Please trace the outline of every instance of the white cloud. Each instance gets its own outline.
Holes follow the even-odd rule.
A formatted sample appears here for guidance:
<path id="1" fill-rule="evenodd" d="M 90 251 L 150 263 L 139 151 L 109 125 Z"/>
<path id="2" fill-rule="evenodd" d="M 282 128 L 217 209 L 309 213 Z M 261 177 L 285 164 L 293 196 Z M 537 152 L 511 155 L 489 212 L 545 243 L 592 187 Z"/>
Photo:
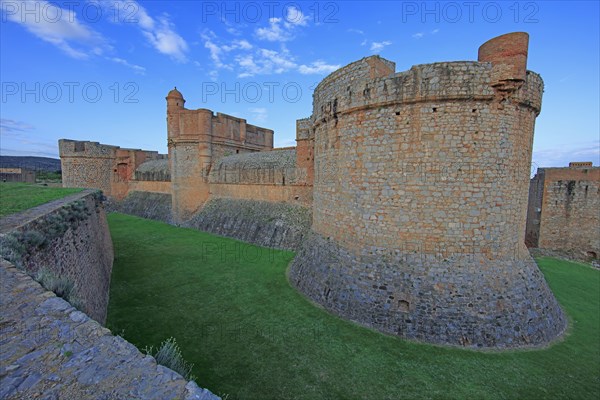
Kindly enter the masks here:
<path id="1" fill-rule="evenodd" d="M 304 27 L 308 25 L 309 18 L 303 14 L 301 10 L 293 6 L 289 6 L 286 10 L 286 14 L 284 18 L 269 18 L 269 25 L 266 27 L 257 28 L 255 31 L 256 36 L 261 40 L 276 42 L 286 42 L 294 39 L 294 31 L 299 27 Z"/>
<path id="2" fill-rule="evenodd" d="M 233 70 L 232 66 L 222 60 L 227 56 L 227 53 L 235 51 L 235 50 L 246 51 L 253 49 L 253 46 L 246 40 L 234 40 L 228 45 L 221 45 L 217 44 L 218 39 L 215 33 L 211 31 L 206 31 L 201 36 L 204 41 L 204 45 L 209 51 L 210 57 L 217 69 L 224 69 Z"/>
<path id="3" fill-rule="evenodd" d="M 118 64 L 120 64 L 132 69 L 135 73 L 142 75 L 145 75 L 146 68 L 141 66 L 129 63 L 127 60 L 121 58 L 115 57 L 111 57 L 113 58 L 106 58 Z"/>
<path id="4" fill-rule="evenodd" d="M 288 50 L 284 48 L 282 51 L 277 51 L 261 48 L 254 54 L 249 54 L 239 55 L 235 58 L 238 64 L 242 69 L 242 72 L 238 74 L 238 78 L 243 78 L 261 74 L 262 75 L 272 74 L 274 73 L 278 74 L 295 69 L 297 65 Z"/>
<path id="5" fill-rule="evenodd" d="M 234 40 L 231 45 L 226 45 L 222 46 L 222 49 L 229 52 L 230 51 L 239 49 L 244 50 L 249 50 L 253 48 L 253 46 L 246 40 Z"/>
<path id="6" fill-rule="evenodd" d="M 326 64 L 324 61 L 318 60 L 308 65 L 300 65 L 298 69 L 301 74 L 323 74 L 330 73 L 340 68 L 340 65 L 334 65 Z"/>
<path id="7" fill-rule="evenodd" d="M 424 35 L 424 33 L 420 32 L 416 33 L 411 36 L 416 39 L 421 39 Z"/>
<path id="8" fill-rule="evenodd" d="M 296 63 L 294 63 L 292 58 L 288 51 L 285 50 L 280 52 L 274 51 L 275 50 L 260 49 L 260 53 L 264 58 L 267 62 L 272 64 L 276 73 L 281 73 L 296 67 Z"/>
<path id="9" fill-rule="evenodd" d="M 47 135 L 42 135 L 35 132 L 37 128 L 25 122 L 2 118 L 0 121 L 0 135 L 2 138 L 0 149 L 0 154 L 5 155 L 34 155 L 54 157 L 58 157 L 58 149 L 57 142 L 52 138 Z M 28 150 L 15 150 L 19 148 L 23 148 Z M 13 145 L 16 149 L 10 149 Z"/>
<path id="10" fill-rule="evenodd" d="M 436 34 L 441 30 L 437 29 L 435 29 L 431 31 L 431 34 Z"/>
<path id="11" fill-rule="evenodd" d="M 153 46 L 157 50 L 161 53 L 167 55 L 180 62 L 185 62 L 187 59 L 185 54 L 188 50 L 188 46 L 185 40 L 174 31 L 173 26 L 165 15 L 158 18 L 158 24 L 154 24 L 155 28 L 150 31 L 142 31 L 144 35 Z"/>
<path id="12" fill-rule="evenodd" d="M 259 122 L 264 122 L 266 121 L 268 117 L 268 113 L 266 108 L 260 107 L 256 107 L 258 108 L 251 108 L 247 109 L 253 114 L 254 121 Z"/>
<path id="13" fill-rule="evenodd" d="M 388 41 L 385 41 L 381 42 L 372 42 L 371 45 L 370 50 L 375 53 L 378 53 L 382 51 L 384 47 L 388 46 L 392 44 L 392 42 Z"/>
<path id="14" fill-rule="evenodd" d="M 0 121 L 0 133 L 3 135 L 19 135 L 23 132 L 31 131 L 35 127 L 27 123 L 21 121 L 17 121 L 9 119 L 1 118 Z"/>
<path id="15" fill-rule="evenodd" d="M 356 29 L 350 28 L 352 29 L 348 29 L 347 32 L 351 33 L 355 33 L 360 35 L 364 35 L 364 31 L 357 29 Z"/>
<path id="16" fill-rule="evenodd" d="M 110 49 L 102 35 L 80 22 L 75 12 L 71 10 L 62 8 L 56 5 L 43 0 L 37 1 L 30 0 L 15 2 L 2 0 L 0 4 L 4 19 L 20 24 L 31 33 L 40 39 L 52 44 L 69 56 L 78 59 L 86 59 L 93 55 L 101 55 L 105 50 Z"/>
<path id="17" fill-rule="evenodd" d="M 230 69 L 230 67 L 223 62 L 221 58 L 223 54 L 223 50 L 216 44 L 207 36 L 203 34 L 203 38 L 205 41 L 205 46 L 209 51 L 211 60 L 212 60 L 216 68 L 225 68 Z"/>
<path id="18" fill-rule="evenodd" d="M 169 56 L 173 59 L 180 62 L 187 62 L 186 54 L 189 48 L 187 43 L 175 30 L 175 26 L 171 23 L 167 14 L 164 14 L 156 18 L 151 17 L 143 6 L 134 0 L 106 0 L 101 3 L 106 7 L 106 12 L 114 18 L 116 14 L 119 18 L 118 23 L 132 23 L 136 24 L 150 44 L 159 52 Z"/>
<path id="19" fill-rule="evenodd" d="M 288 31 L 282 27 L 282 18 L 269 18 L 269 27 L 261 28 L 257 28 L 256 33 L 257 37 L 262 40 L 284 42 L 292 39 L 292 35 Z"/>

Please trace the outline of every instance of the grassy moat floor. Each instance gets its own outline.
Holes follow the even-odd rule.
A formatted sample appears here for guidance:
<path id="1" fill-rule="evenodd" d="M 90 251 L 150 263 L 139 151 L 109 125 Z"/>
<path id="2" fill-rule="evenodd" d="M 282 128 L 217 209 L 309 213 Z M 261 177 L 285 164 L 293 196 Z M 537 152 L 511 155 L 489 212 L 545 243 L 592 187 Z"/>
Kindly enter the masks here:
<path id="1" fill-rule="evenodd" d="M 110 214 L 109 220 L 115 251 L 108 320 L 109 327 L 139 347 L 156 346 L 169 337 L 175 337 L 186 360 L 193 363 L 198 384 L 229 400 L 270 399 L 495 399 L 597 399 L 600 393 L 600 272 L 584 265 L 548 258 L 537 259 L 539 265 L 570 320 L 570 330 L 565 339 L 544 350 L 497 352 L 480 352 L 420 344 L 381 334 L 340 319 L 313 305 L 290 286 L 286 278 L 286 268 L 294 256 L 292 252 L 270 250 L 201 232 L 120 214 Z"/>
<path id="2" fill-rule="evenodd" d="M 80 192 L 84 189 L 53 187 L 44 186 L 33 184 L 0 182 L 0 217 L 22 211 L 46 203 L 50 201 L 59 199 L 68 195 Z"/>

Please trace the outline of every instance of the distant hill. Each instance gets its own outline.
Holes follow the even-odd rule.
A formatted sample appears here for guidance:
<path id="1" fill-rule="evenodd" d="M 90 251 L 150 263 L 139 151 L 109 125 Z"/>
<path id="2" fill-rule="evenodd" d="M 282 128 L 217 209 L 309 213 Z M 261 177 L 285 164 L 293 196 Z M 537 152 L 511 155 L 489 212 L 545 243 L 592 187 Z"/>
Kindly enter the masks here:
<path id="1" fill-rule="evenodd" d="M 61 166 L 60 159 L 57 159 L 45 157 L 21 156 L 0 156 L 0 167 L 9 168 L 20 167 L 36 171 L 53 172 L 61 171 Z"/>

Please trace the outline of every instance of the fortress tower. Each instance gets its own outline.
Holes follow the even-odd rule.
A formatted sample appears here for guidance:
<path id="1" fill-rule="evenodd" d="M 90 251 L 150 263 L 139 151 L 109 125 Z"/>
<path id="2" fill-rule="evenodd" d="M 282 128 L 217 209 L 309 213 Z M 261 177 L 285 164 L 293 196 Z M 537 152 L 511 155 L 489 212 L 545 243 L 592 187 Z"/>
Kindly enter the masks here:
<path id="1" fill-rule="evenodd" d="M 167 122 L 169 157 L 169 163 L 171 174 L 173 215 L 176 221 L 182 221 L 190 217 L 208 198 L 209 190 L 207 179 L 208 169 L 212 161 L 211 136 L 211 129 L 212 111 L 206 109 L 188 110 L 184 108 L 185 100 L 180 92 L 175 88 L 167 94 Z"/>
<path id="2" fill-rule="evenodd" d="M 291 265 L 290 280 L 300 291 L 338 315 L 382 331 L 429 342 L 478 347 L 515 347 L 547 343 L 562 333 L 566 325 L 564 315 L 524 244 L 525 222 L 534 122 L 540 111 L 543 83 L 539 75 L 526 70 L 528 34 L 512 33 L 488 41 L 479 50 L 479 62 L 448 62 L 414 66 L 408 71 L 395 74 L 395 64 L 376 56 L 362 59 L 332 73 L 319 84 L 314 92 L 312 120 L 306 136 L 314 137 L 314 180 L 312 233 Z"/>
<path id="3" fill-rule="evenodd" d="M 246 120 L 219 113 L 215 116 L 211 110 L 205 109 L 189 110 L 184 107 L 185 100 L 180 92 L 175 88 L 167 94 L 167 119 L 169 159 L 172 187 L 172 209 L 173 217 L 176 222 L 185 221 L 205 203 L 210 193 L 210 187 L 208 177 L 212 163 L 225 156 L 235 154 L 273 149 L 273 131 L 245 123 Z"/>

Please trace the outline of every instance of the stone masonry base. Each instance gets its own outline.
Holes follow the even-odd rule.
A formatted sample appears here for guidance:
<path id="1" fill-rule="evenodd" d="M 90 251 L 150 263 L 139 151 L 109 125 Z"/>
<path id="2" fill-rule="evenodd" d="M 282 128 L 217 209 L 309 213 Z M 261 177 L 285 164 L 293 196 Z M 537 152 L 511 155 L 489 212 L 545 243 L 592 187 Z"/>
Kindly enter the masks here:
<path id="1" fill-rule="evenodd" d="M 478 348 L 509 348 L 542 346 L 561 336 L 567 325 L 566 318 L 533 259 L 519 260 L 491 260 L 470 257 L 442 259 L 418 254 L 408 255 L 393 251 L 377 255 L 356 255 L 316 233 L 311 231 L 292 264 L 289 277 L 291 284 L 310 298 L 337 315 L 383 332 L 432 343 Z"/>

